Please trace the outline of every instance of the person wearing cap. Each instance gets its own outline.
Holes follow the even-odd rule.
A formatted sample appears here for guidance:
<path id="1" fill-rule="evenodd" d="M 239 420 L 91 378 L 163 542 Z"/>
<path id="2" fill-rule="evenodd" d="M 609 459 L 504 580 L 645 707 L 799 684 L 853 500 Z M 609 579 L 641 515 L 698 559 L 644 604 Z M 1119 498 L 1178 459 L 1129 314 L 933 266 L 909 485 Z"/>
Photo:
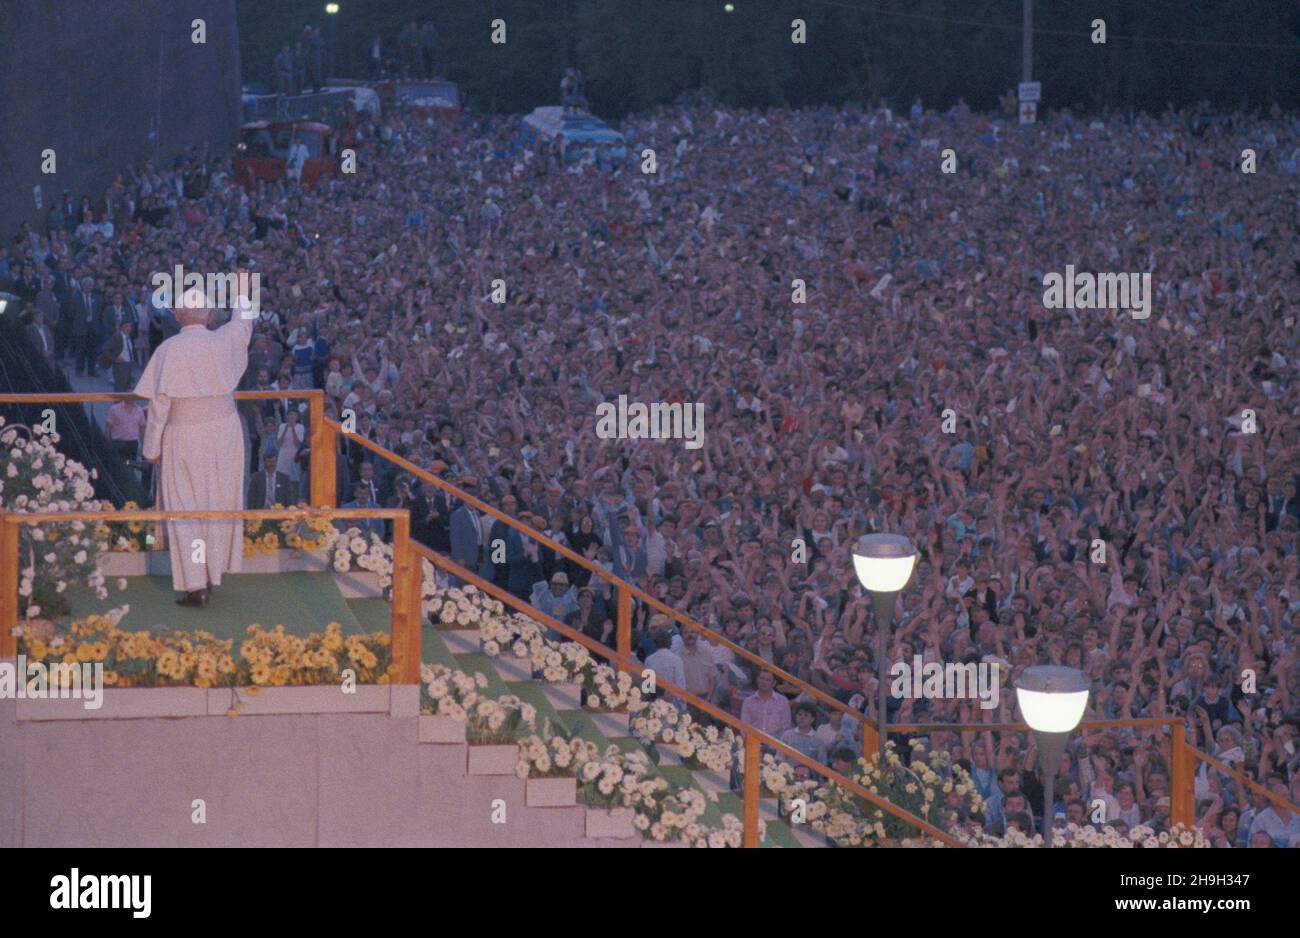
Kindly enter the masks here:
<path id="1" fill-rule="evenodd" d="M 192 289 L 180 298 L 175 312 L 183 327 L 178 335 L 164 342 L 151 357 L 134 390 L 135 395 L 150 401 L 142 454 L 149 463 L 158 464 L 158 496 L 161 508 L 174 511 L 237 511 L 243 508 L 245 463 L 243 430 L 233 396 L 246 368 L 253 324 L 239 309 L 219 330 L 208 330 L 214 312 L 201 291 Z M 184 594 L 177 602 L 190 607 L 206 605 L 211 587 L 220 586 L 224 573 L 241 571 L 243 555 L 243 524 L 241 520 L 168 521 L 167 530 L 174 588 Z M 238 298 L 247 303 L 247 282 Z"/>
<path id="2" fill-rule="evenodd" d="M 563 622 L 579 609 L 578 591 L 570 582 L 568 575 L 562 571 L 558 571 L 551 576 L 550 582 L 543 580 L 536 582 L 533 586 L 529 601 L 533 607 Z"/>

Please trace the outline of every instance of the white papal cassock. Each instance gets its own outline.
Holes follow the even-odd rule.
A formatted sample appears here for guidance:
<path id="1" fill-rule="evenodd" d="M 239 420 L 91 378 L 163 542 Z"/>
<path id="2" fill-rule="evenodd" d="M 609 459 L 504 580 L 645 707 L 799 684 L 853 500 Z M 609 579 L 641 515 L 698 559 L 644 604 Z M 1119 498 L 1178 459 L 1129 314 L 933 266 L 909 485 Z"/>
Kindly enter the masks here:
<path id="1" fill-rule="evenodd" d="M 214 331 L 200 325 L 189 325 L 160 345 L 147 364 L 134 393 L 150 401 L 143 450 L 145 458 L 161 457 L 157 488 L 160 507 L 166 510 L 241 510 L 244 506 L 244 436 L 233 396 L 247 366 L 249 344 L 255 319 L 244 319 L 236 309 L 230 321 Z M 174 589 L 189 592 L 221 584 L 222 573 L 242 570 L 243 521 L 184 521 L 166 522 Z M 201 539 L 202 552 L 196 550 Z"/>

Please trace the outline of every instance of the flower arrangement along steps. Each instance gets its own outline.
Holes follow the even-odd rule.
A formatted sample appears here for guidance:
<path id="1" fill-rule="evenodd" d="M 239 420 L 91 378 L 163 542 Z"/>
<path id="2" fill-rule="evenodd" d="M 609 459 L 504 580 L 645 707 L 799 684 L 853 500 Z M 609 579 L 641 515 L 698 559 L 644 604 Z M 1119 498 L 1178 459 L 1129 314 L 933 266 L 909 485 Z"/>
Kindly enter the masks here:
<path id="1" fill-rule="evenodd" d="M 589 740 L 602 749 L 611 744 L 626 752 L 642 749 L 642 744 L 630 734 L 626 721 L 612 721 L 613 726 L 622 726 L 623 732 L 617 735 L 603 731 L 600 725 L 611 726 L 611 721 L 599 719 L 599 714 L 565 705 L 571 702 L 569 684 L 549 684 L 539 679 L 516 679 L 524 672 L 519 662 L 506 659 L 506 668 L 497 667 L 505 656 L 495 658 L 481 652 L 465 652 L 456 650 L 467 646 L 460 642 L 447 642 L 447 631 L 426 626 L 424 630 L 423 656 L 426 663 L 443 665 L 468 674 L 482 674 L 487 682 L 482 692 L 490 696 L 512 694 L 536 709 L 536 722 L 540 726 L 548 719 L 553 729 Z M 652 759 L 659 759 L 649 774 L 664 778 L 675 788 L 693 788 L 709 796 L 712 791 L 718 801 L 708 800 L 702 822 L 715 827 L 721 825 L 723 813 L 743 817 L 743 802 L 739 794 L 706 785 L 698 773 L 680 763 L 680 759 L 660 745 Z M 826 846 L 824 839 L 810 831 L 797 831 L 776 816 L 776 799 L 764 798 L 762 805 L 762 815 L 767 825 L 767 838 L 763 846 L 780 847 Z M 368 629 L 382 628 L 387 621 L 388 607 L 384 600 L 354 599 L 347 601 L 356 618 Z M 603 845 L 613 842 L 630 846 L 639 844 L 640 837 L 629 840 L 598 839 Z M 486 781 L 499 776 L 473 776 Z M 611 820 L 604 818 L 601 823 L 608 826 Z M 509 811 L 516 806 L 508 799 Z M 452 748 L 445 743 L 439 748 Z M 602 813 L 593 808 L 591 814 Z"/>

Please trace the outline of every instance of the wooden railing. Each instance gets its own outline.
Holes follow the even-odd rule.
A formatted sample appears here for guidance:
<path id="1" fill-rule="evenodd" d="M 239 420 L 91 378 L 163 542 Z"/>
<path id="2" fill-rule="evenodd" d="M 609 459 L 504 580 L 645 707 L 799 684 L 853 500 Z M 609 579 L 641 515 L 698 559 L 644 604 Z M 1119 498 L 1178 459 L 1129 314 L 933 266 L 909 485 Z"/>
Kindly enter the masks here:
<path id="1" fill-rule="evenodd" d="M 414 551 L 415 543 L 410 538 L 409 512 L 404 509 L 287 509 L 232 511 L 185 511 L 133 510 L 20 513 L 0 511 L 0 659 L 16 657 L 18 644 L 13 628 L 19 624 L 19 606 L 20 526 L 45 524 L 167 521 L 184 520 L 304 521 L 316 519 L 343 520 L 374 519 L 392 521 L 394 554 L 392 593 L 391 646 L 395 670 L 393 684 L 419 684 L 422 631 L 422 587 L 421 564 Z"/>
<path id="2" fill-rule="evenodd" d="M 816 687 L 742 647 L 721 634 L 699 623 L 631 583 L 620 578 L 568 547 L 527 524 L 512 517 L 412 462 L 365 438 L 349 432 L 337 422 L 327 418 L 323 420 L 330 433 L 340 435 L 436 488 L 512 528 L 571 561 L 607 583 L 616 591 L 616 651 L 625 658 L 632 656 L 632 599 L 636 599 L 685 628 L 696 632 L 759 669 L 769 671 L 778 681 L 798 688 L 801 693 L 857 722 L 861 729 L 863 754 L 867 756 L 877 751 L 875 727 L 864 713 L 852 708 Z"/>
<path id="3" fill-rule="evenodd" d="M 913 826 L 920 832 L 950 847 L 965 846 L 950 835 L 926 821 L 876 795 L 851 779 L 787 746 L 779 740 L 656 674 L 655 681 L 656 690 L 682 699 L 692 708 L 729 727 L 743 738 L 743 846 L 759 847 L 758 825 L 761 790 L 761 750 L 766 747 L 836 783 L 863 800 Z M 415 551 L 436 566 L 461 579 L 532 619 L 583 645 L 618 669 L 632 674 L 639 680 L 644 678 L 644 664 L 630 655 L 607 647 L 554 618 L 416 541 Z"/>
<path id="4" fill-rule="evenodd" d="M 1284 798 L 1278 796 L 1257 782 L 1240 772 L 1226 765 L 1217 759 L 1189 745 L 1187 749 L 1192 759 L 1201 761 L 1243 784 L 1253 792 L 1265 798 L 1276 807 L 1300 815 L 1300 807 Z"/>

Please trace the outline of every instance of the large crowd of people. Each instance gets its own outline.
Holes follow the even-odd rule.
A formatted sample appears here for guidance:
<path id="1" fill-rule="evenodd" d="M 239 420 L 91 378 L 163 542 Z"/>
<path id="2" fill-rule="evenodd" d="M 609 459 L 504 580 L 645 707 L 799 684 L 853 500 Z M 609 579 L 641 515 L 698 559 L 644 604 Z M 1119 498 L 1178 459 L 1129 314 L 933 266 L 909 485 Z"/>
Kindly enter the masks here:
<path id="1" fill-rule="evenodd" d="M 1300 554 L 1296 196 L 1300 126 L 1293 115 L 1054 117 L 1028 129 L 960 108 L 898 114 L 879 108 L 742 111 L 696 101 L 625 120 L 629 160 L 612 173 L 522 144 L 514 120 L 470 118 L 452 124 L 390 112 L 358 128 L 358 171 L 313 186 L 238 186 L 228 157 L 188 156 L 119 176 L 102 199 L 58 204 L 44 232 L 26 227 L 0 251 L 0 286 L 28 296 L 52 335 L 51 360 L 92 371 L 146 356 L 175 324 L 149 301 L 151 273 L 169 269 L 259 271 L 262 301 L 246 387 L 325 389 L 331 415 L 355 418 L 356 432 L 438 473 L 837 699 L 873 714 L 875 624 L 851 562 L 855 538 L 874 530 L 907 534 L 921 554 L 889 635 L 889 660 L 997 663 L 1004 689 L 996 710 L 970 700 L 890 699 L 893 723 L 1014 722 L 1017 674 L 1038 662 L 1076 666 L 1093 681 L 1090 718 L 1183 717 L 1194 745 L 1300 803 Z M 615 602 L 604 579 L 407 477 L 352 443 L 340 463 L 340 502 L 410 506 L 416 537 L 611 644 Z M 1079 731 L 1063 764 L 1053 821 L 1168 824 L 1171 739 L 1159 728 Z M 757 675 L 743 660 L 637 608 L 641 655 L 679 658 L 687 688 L 744 714 L 832 759 L 857 746 L 854 724 L 801 705 L 797 687 Z M 933 731 L 921 738 L 969 767 L 988 803 L 988 829 L 1043 823 L 1033 738 L 1017 733 Z M 1238 846 L 1300 845 L 1300 818 L 1205 767 L 1196 774 L 1197 819 L 1216 842 Z M 245 413 L 260 489 L 306 491 L 306 440 L 296 407 L 269 400 Z M 1042 278 L 1069 265 L 1081 271 L 1152 273 L 1150 318 L 1121 309 L 1045 309 Z M 703 447 L 672 439 L 604 439 L 596 433 L 596 405 L 623 395 L 630 401 L 703 404 Z M 1240 171 L 1245 149 L 1257 154 L 1257 172 Z"/>

